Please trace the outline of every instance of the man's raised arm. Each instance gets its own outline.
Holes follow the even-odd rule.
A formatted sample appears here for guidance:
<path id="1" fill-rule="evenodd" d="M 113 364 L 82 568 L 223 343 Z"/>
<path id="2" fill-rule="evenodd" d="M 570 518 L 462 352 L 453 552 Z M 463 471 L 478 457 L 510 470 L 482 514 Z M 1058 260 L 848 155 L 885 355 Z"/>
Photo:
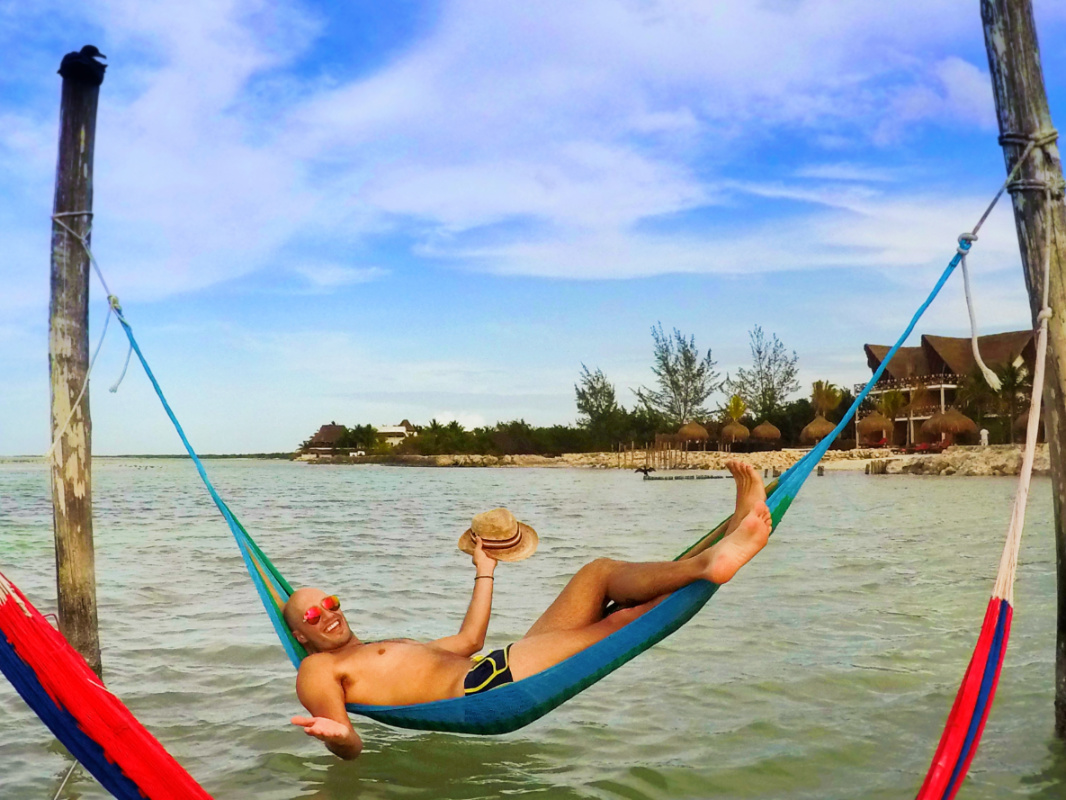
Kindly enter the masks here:
<path id="1" fill-rule="evenodd" d="M 297 696 L 313 717 L 292 717 L 291 722 L 304 728 L 307 734 L 321 740 L 332 753 L 343 759 L 355 759 L 361 752 L 364 744 L 352 726 L 345 707 L 344 687 L 336 678 L 330 665 L 313 654 L 307 658 L 301 666 L 297 678 Z"/>
<path id="2" fill-rule="evenodd" d="M 472 561 L 476 569 L 472 598 L 467 612 L 458 634 L 430 642 L 430 645 L 463 656 L 471 656 L 483 648 L 491 612 L 492 595 L 494 580 L 493 574 L 498 561 L 485 553 L 480 538 L 475 537 L 475 545 Z"/>

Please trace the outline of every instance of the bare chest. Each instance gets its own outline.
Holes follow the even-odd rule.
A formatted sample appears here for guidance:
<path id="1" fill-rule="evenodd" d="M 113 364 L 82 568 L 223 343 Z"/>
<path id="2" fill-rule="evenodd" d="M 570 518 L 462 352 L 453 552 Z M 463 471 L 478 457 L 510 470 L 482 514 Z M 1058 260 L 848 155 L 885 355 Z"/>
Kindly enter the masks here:
<path id="1" fill-rule="evenodd" d="M 350 653 L 344 655 L 337 668 L 345 693 L 346 702 L 351 703 L 399 705 L 430 701 L 455 696 L 470 665 L 469 659 L 409 640 L 390 640 L 378 642 L 368 642 Z"/>

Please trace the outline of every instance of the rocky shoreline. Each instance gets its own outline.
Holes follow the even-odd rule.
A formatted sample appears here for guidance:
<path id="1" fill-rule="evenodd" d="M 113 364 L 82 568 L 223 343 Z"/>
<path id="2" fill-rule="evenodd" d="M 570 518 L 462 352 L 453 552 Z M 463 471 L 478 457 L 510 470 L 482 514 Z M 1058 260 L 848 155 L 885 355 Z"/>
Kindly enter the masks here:
<path id="1" fill-rule="evenodd" d="M 830 450 L 820 463 L 829 471 L 864 471 L 882 474 L 906 474 L 976 476 L 1015 475 L 1021 470 L 1022 445 L 995 445 L 986 447 L 953 446 L 938 454 L 906 454 L 880 449 Z M 369 464 L 423 467 L 455 467 L 624 469 L 631 470 L 644 464 L 642 455 L 636 452 L 636 460 L 623 461 L 616 452 L 565 454 L 554 457 L 534 455 L 512 455 L 502 456 L 459 454 L 430 456 L 406 455 L 309 457 L 301 456 L 296 459 L 315 464 Z M 687 462 L 670 470 L 724 470 L 726 461 L 736 459 L 750 463 L 759 470 L 772 472 L 787 469 L 808 451 L 800 449 L 734 454 L 715 451 L 686 453 Z M 1046 475 L 1050 469 L 1047 444 L 1038 447 L 1034 472 Z"/>
<path id="2" fill-rule="evenodd" d="M 904 455 L 888 457 L 884 466 L 885 474 L 906 474 L 955 476 L 990 476 L 1019 475 L 1023 456 L 1023 445 L 994 445 L 983 447 L 950 447 L 941 454 L 925 455 Z M 1034 464 L 1034 474 L 1047 476 L 1050 472 L 1049 450 L 1047 444 L 1037 444 Z"/>

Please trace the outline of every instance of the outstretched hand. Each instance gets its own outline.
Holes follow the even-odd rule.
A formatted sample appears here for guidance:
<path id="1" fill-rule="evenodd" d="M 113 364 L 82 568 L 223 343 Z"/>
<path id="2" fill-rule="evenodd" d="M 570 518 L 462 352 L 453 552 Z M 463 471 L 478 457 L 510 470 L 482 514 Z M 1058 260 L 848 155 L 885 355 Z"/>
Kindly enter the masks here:
<path id="1" fill-rule="evenodd" d="M 497 564 L 497 560 L 488 554 L 484 552 L 482 539 L 476 535 L 473 536 L 475 546 L 472 556 L 472 562 L 476 569 L 477 575 L 492 575 Z"/>
<path id="2" fill-rule="evenodd" d="M 328 744 L 344 745 L 349 743 L 350 732 L 348 727 L 332 719 L 324 717 L 302 717 L 296 716 L 291 719 L 292 724 L 304 727 L 305 733 L 318 739 Z"/>

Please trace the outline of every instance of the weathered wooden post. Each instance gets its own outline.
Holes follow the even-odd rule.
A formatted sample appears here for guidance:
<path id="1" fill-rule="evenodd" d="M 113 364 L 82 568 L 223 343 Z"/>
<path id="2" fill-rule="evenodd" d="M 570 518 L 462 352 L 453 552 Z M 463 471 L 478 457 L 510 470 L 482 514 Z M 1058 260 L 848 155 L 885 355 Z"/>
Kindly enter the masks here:
<path id="1" fill-rule="evenodd" d="M 1058 583 L 1058 606 L 1055 685 L 1055 730 L 1058 737 L 1066 739 L 1066 532 L 1062 516 L 1066 507 L 1066 283 L 1063 264 L 1066 257 L 1066 209 L 1064 205 L 1062 168 L 1044 85 L 1031 0 L 982 0 L 981 13 L 1004 155 L 1009 173 L 1031 141 L 1037 143 L 1010 187 L 1024 271 L 1034 322 L 1042 303 L 1043 272 L 1047 257 L 1047 230 L 1053 221 L 1056 237 L 1052 242 L 1049 304 L 1055 313 L 1049 322 L 1049 352 L 1044 389 L 1044 421 L 1050 456 L 1052 477 Z"/>
<path id="2" fill-rule="evenodd" d="M 52 227 L 49 361 L 51 388 L 51 428 L 53 441 L 60 439 L 53 450 L 51 468 L 57 576 L 58 613 L 61 632 L 97 674 L 102 673 L 97 618 L 91 496 L 91 427 L 88 391 L 82 393 L 89 366 L 88 326 L 89 256 L 77 237 L 89 238 L 92 219 L 93 157 L 99 88 L 103 80 L 105 66 L 94 59 L 102 56 L 94 46 L 86 46 L 79 52 L 65 55 L 58 73 L 63 77 L 59 144 Z"/>

